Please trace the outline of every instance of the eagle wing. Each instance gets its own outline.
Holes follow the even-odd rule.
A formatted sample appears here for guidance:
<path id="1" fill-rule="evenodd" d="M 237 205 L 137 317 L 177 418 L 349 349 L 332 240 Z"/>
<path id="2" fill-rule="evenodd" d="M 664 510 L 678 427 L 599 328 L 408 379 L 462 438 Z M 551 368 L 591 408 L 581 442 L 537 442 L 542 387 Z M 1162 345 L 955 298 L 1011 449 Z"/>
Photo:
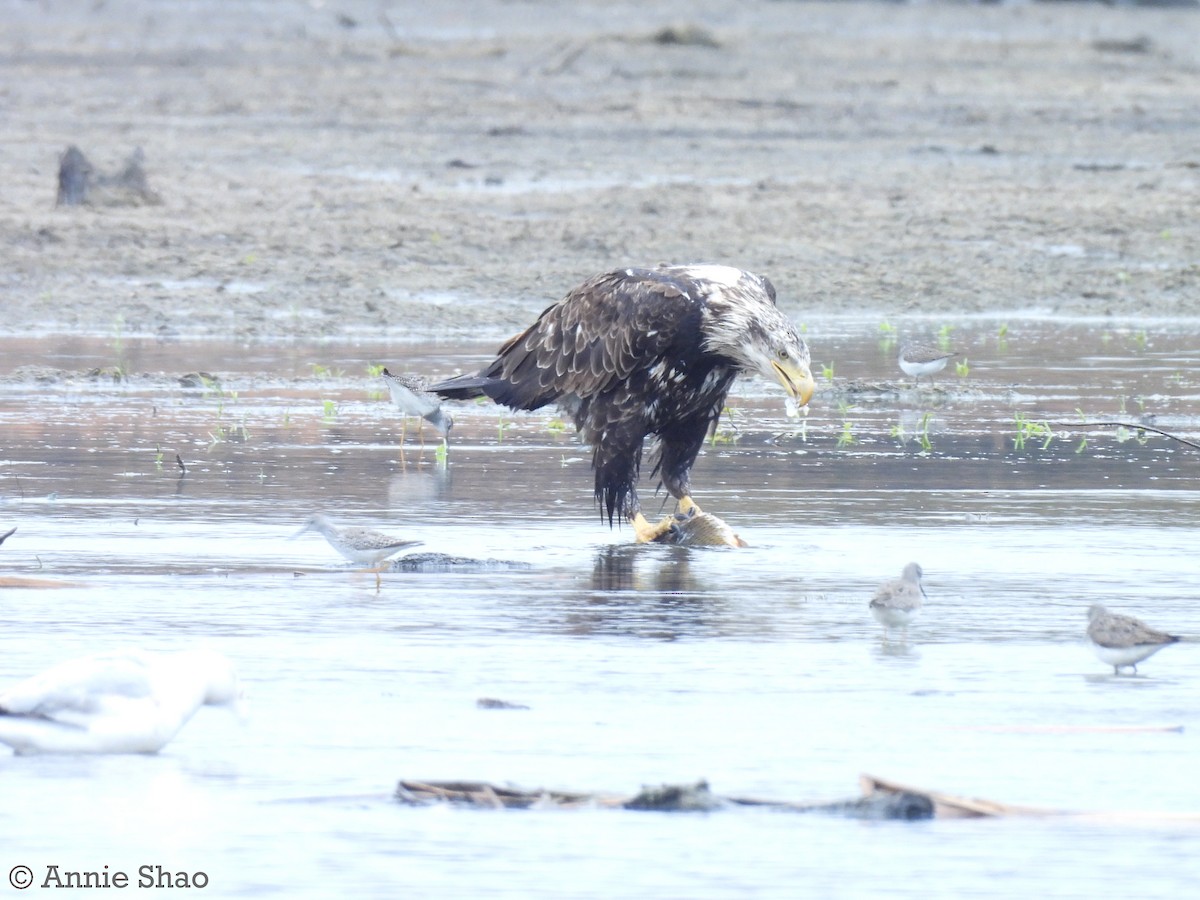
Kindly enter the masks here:
<path id="1" fill-rule="evenodd" d="M 478 376 L 467 376 L 435 386 L 434 390 L 471 388 L 513 408 L 533 410 L 567 397 L 590 398 L 628 380 L 638 370 L 649 370 L 667 356 L 681 339 L 699 343 L 702 299 L 694 284 L 678 272 L 649 269 L 626 269 L 597 276 L 571 291 L 565 298 L 546 309 L 532 326 L 504 343 L 493 363 Z"/>

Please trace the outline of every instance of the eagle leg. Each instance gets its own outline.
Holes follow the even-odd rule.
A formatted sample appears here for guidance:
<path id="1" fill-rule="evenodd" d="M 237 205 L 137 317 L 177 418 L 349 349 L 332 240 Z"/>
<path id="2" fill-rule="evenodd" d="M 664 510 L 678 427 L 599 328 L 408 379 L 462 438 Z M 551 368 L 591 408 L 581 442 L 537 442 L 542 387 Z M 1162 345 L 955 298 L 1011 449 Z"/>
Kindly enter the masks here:
<path id="1" fill-rule="evenodd" d="M 659 541 L 669 532 L 675 521 L 674 516 L 666 516 L 658 522 L 653 524 L 646 520 L 642 513 L 638 511 L 631 520 L 635 533 L 637 543 L 647 543 Z"/>
<path id="2" fill-rule="evenodd" d="M 683 516 L 690 517 L 701 514 L 701 511 L 697 504 L 693 501 L 690 495 L 685 495 L 678 500 L 677 514 Z"/>

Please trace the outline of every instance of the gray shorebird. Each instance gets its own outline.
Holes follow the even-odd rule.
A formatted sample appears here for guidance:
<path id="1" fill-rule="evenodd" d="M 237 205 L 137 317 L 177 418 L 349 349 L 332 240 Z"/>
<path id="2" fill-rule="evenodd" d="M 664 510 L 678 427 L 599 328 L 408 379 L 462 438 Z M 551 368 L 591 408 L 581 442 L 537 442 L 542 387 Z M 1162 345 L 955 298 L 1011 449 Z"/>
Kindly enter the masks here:
<path id="1" fill-rule="evenodd" d="M 1181 638 L 1150 627 L 1140 620 L 1130 616 L 1109 612 L 1104 606 L 1097 604 L 1090 607 L 1088 611 L 1089 622 L 1087 636 L 1098 659 L 1114 667 L 1114 674 L 1119 675 L 1122 667 L 1131 667 L 1136 675 L 1137 664 L 1170 644 L 1179 642 Z"/>
<path id="2" fill-rule="evenodd" d="M 921 584 L 923 573 L 921 566 L 914 561 L 905 566 L 900 578 L 887 581 L 879 587 L 869 604 L 870 611 L 878 622 L 884 627 L 885 639 L 890 628 L 902 628 L 907 636 L 907 628 L 921 608 L 926 595 Z"/>
<path id="3" fill-rule="evenodd" d="M 323 514 L 310 515 L 304 525 L 292 538 L 311 530 L 315 530 L 322 534 L 333 548 L 349 561 L 373 567 L 404 549 L 419 545 L 421 541 L 400 539 L 367 528 L 354 526 L 338 528 Z"/>
<path id="4" fill-rule="evenodd" d="M 10 745 L 18 755 L 45 753 L 95 754 L 102 753 L 155 753 L 167 744 L 202 705 L 229 706 L 240 713 L 241 693 L 236 672 L 228 659 L 212 650 L 199 648 L 171 654 L 108 652 L 61 663 L 0 693 L 0 742 Z"/>
<path id="5" fill-rule="evenodd" d="M 453 424 L 453 417 L 442 408 L 440 397 L 427 390 L 427 382 L 419 376 L 411 374 L 392 374 L 386 368 L 381 371 L 393 403 L 402 413 L 403 417 L 401 444 L 405 439 L 408 417 L 418 417 L 432 425 L 445 441 Z M 418 428 L 422 446 L 424 446 L 423 425 Z"/>
<path id="6" fill-rule="evenodd" d="M 919 384 L 919 378 L 923 375 L 933 375 L 943 370 L 951 358 L 958 355 L 957 352 L 942 350 L 936 347 L 912 343 L 907 343 L 900 350 L 898 361 L 899 366 L 904 373 L 914 377 L 915 384 Z"/>

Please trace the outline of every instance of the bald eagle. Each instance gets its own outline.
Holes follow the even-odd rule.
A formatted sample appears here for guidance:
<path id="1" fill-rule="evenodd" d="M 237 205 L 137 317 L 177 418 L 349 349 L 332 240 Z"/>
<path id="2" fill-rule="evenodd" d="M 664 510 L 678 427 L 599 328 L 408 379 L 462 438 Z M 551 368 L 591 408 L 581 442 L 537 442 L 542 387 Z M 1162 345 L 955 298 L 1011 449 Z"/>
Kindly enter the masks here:
<path id="1" fill-rule="evenodd" d="M 689 472 L 710 429 L 717 424 L 733 381 L 743 371 L 775 378 L 799 406 L 807 403 L 814 390 L 808 347 L 789 320 L 777 309 L 775 288 L 765 277 L 728 266 L 694 265 L 624 269 L 595 276 L 546 309 L 529 328 L 502 344 L 495 359 L 477 374 L 458 376 L 430 386 L 430 391 L 450 400 L 486 396 L 513 409 L 536 410 L 556 401 L 571 416 L 585 443 L 592 446 L 596 498 L 611 527 L 615 518 L 632 522 L 638 541 L 658 540 L 671 526 L 672 516 L 652 525 L 643 517 L 636 489 L 646 437 L 657 437 L 653 473 L 678 502 L 678 514 L 691 517 L 700 511 L 690 496 Z"/>

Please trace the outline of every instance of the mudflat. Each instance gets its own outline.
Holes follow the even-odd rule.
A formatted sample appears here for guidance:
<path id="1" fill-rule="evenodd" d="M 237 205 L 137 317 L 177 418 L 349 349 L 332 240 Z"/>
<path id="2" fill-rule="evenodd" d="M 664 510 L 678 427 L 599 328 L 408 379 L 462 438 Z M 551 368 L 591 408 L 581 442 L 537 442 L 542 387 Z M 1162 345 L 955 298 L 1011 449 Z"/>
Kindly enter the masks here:
<path id="1" fill-rule="evenodd" d="M 1069 315 L 1184 316 L 1200 314 L 1200 117 L 1195 116 L 1200 59 L 1200 11 L 1073 4 L 971 5 L 670 0 L 657 4 L 456 0 L 435 4 L 356 2 L 57 3 L 3 0 L 0 237 L 5 330 L 263 338 L 371 333 L 400 338 L 447 334 L 505 337 L 590 273 L 635 263 L 716 261 L 764 272 L 778 285 L 781 305 L 797 320 L 820 313 L 938 314 L 1035 310 Z M 150 195 L 99 192 L 84 206 L 55 205 L 60 156 L 74 144 L 100 173 L 116 173 L 140 147 Z"/>

